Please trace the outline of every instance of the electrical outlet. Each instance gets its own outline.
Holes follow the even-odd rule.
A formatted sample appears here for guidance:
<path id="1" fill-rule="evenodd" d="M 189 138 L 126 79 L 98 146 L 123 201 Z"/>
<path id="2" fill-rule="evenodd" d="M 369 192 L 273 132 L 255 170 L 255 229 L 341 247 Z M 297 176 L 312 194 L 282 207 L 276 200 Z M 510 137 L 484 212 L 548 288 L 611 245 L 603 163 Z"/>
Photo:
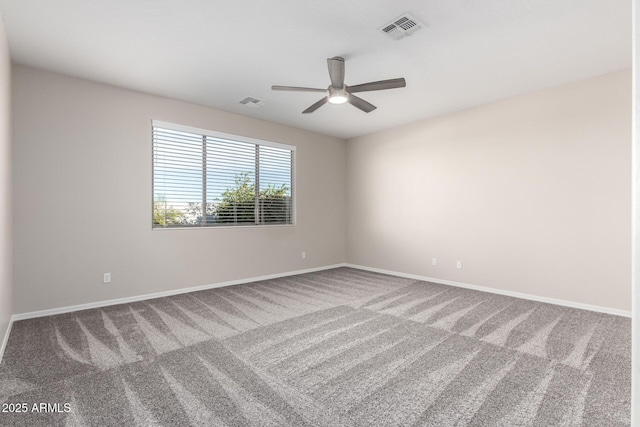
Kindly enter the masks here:
<path id="1" fill-rule="evenodd" d="M 302 251 L 304 252 L 301 252 L 301 259 L 306 259 L 306 252 Z"/>
<path id="2" fill-rule="evenodd" d="M 436 258 L 432 258 L 432 265 L 435 266 L 437 265 L 437 260 Z"/>
<path id="3" fill-rule="evenodd" d="M 458 269 L 462 269 L 462 261 L 460 260 L 458 260 L 456 264 L 456 268 Z"/>
<path id="4" fill-rule="evenodd" d="M 110 283 L 111 281 L 111 274 L 108 272 L 103 274 L 103 283 Z"/>

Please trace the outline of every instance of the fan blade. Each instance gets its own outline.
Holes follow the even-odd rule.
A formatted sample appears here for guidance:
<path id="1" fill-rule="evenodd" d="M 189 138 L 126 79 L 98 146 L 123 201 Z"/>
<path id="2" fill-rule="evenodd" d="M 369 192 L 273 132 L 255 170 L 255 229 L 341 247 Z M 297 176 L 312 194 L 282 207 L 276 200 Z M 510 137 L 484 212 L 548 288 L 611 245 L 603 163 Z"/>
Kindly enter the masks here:
<path id="1" fill-rule="evenodd" d="M 358 97 L 354 95 L 349 95 L 349 97 L 348 102 L 359 109 L 365 112 L 366 113 L 368 113 L 376 109 L 377 107 L 371 104 L 363 99 Z"/>
<path id="2" fill-rule="evenodd" d="M 327 97 L 324 97 L 317 102 L 312 105 L 302 112 L 303 114 L 310 113 L 314 112 L 315 111 L 319 108 L 326 103 L 327 103 L 328 99 Z"/>
<path id="3" fill-rule="evenodd" d="M 342 89 L 344 85 L 345 70 L 344 65 L 344 59 L 340 57 L 335 57 L 333 58 L 328 58 L 327 60 L 329 73 L 331 81 L 331 85 L 336 89 Z"/>
<path id="4" fill-rule="evenodd" d="M 326 92 L 326 89 L 310 88 L 304 87 L 282 86 L 275 86 L 275 85 L 271 87 L 272 90 L 289 91 L 297 91 L 316 92 Z"/>
<path id="5" fill-rule="evenodd" d="M 398 78 L 396 79 L 392 79 L 380 81 L 366 83 L 352 86 L 348 86 L 346 89 L 348 93 L 355 93 L 360 92 L 382 90 L 406 87 L 406 82 L 404 78 Z"/>

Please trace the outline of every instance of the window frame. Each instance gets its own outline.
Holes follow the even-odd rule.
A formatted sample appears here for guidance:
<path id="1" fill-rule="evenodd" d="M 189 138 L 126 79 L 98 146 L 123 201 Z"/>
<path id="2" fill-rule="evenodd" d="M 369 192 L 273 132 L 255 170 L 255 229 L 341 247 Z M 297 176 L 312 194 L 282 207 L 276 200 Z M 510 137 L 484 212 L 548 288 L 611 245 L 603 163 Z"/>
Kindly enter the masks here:
<path id="1" fill-rule="evenodd" d="M 186 230 L 197 229 L 238 228 L 281 227 L 290 227 L 295 226 L 297 221 L 296 196 L 296 146 L 267 140 L 216 131 L 158 120 L 153 119 L 151 122 L 151 167 L 151 227 L 153 231 L 160 230 Z M 190 226 L 156 226 L 154 222 L 155 196 L 155 174 L 154 153 L 155 149 L 154 134 L 154 127 L 176 131 L 189 133 L 216 138 L 223 139 L 260 146 L 264 146 L 287 150 L 291 152 L 290 179 L 291 185 L 290 194 L 291 202 L 290 223 L 227 223 L 216 225 L 204 223 Z M 256 182 L 260 179 L 258 175 Z"/>

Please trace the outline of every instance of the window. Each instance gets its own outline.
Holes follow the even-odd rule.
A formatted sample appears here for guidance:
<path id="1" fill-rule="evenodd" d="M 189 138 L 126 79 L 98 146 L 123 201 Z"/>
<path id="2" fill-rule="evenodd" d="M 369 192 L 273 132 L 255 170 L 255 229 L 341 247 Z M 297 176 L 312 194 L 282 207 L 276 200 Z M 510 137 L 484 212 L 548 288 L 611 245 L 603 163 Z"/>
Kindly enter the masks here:
<path id="1" fill-rule="evenodd" d="M 293 224 L 293 171 L 295 147 L 281 144 L 161 122 L 153 121 L 152 128 L 153 152 L 153 228 L 163 228 Z"/>

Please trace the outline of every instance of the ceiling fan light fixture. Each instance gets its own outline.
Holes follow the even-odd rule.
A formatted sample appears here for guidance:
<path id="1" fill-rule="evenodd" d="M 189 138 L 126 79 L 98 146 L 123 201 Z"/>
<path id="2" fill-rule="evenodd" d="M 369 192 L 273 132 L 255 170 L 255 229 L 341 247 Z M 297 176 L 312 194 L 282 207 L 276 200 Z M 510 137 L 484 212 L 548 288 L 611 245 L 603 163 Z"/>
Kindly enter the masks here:
<path id="1" fill-rule="evenodd" d="M 329 97 L 328 101 L 333 104 L 343 104 L 347 102 L 348 100 L 348 98 L 346 94 L 344 95 L 337 94 Z"/>
<path id="2" fill-rule="evenodd" d="M 345 104 L 348 100 L 348 94 L 344 88 L 340 89 L 336 89 L 330 86 L 328 90 L 329 91 L 328 98 L 328 102 L 334 104 Z"/>

